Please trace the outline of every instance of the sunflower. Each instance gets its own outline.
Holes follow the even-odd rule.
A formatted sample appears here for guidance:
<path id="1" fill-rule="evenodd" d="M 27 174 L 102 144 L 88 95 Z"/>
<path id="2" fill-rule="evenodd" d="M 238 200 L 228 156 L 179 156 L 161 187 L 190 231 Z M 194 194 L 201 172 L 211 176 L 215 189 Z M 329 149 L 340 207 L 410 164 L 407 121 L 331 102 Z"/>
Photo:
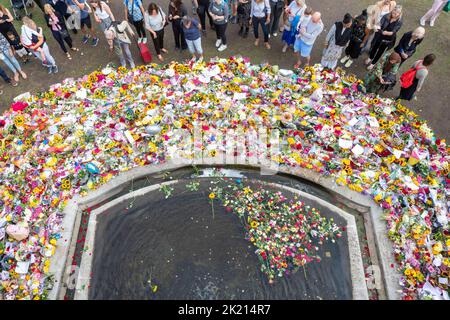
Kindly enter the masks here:
<path id="1" fill-rule="evenodd" d="M 23 115 L 19 115 L 14 118 L 14 123 L 16 127 L 22 127 L 24 124 L 25 119 L 24 119 Z"/>

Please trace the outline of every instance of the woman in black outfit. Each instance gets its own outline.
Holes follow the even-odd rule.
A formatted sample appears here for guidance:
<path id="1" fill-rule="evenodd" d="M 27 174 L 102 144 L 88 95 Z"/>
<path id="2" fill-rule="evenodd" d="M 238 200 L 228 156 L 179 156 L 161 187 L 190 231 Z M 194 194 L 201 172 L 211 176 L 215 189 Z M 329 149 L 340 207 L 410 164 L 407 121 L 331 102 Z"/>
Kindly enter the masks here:
<path id="1" fill-rule="evenodd" d="M 414 54 L 418 45 L 422 42 L 425 34 L 425 30 L 423 27 L 419 27 L 412 31 L 408 32 L 404 34 L 398 44 L 393 50 L 400 55 L 401 59 L 401 65 Z"/>
<path id="2" fill-rule="evenodd" d="M 79 51 L 77 48 L 73 47 L 71 38 L 66 27 L 64 17 L 49 4 L 44 4 L 44 17 L 46 21 L 47 25 L 51 31 L 54 38 L 58 43 L 63 51 L 66 55 L 69 60 L 73 59 L 70 54 L 66 48 L 64 42 L 66 42 L 69 48 L 73 51 Z"/>
<path id="3" fill-rule="evenodd" d="M 396 34 L 400 29 L 402 25 L 402 5 L 397 5 L 390 14 L 385 15 L 381 20 L 380 26 L 375 34 L 374 38 L 372 42 L 369 57 L 365 62 L 368 66 L 367 70 L 371 70 L 378 61 L 385 51 L 388 50 L 394 46 L 396 39 Z"/>
<path id="4" fill-rule="evenodd" d="M 362 49 L 365 45 L 369 34 L 366 26 L 367 19 L 367 15 L 364 10 L 360 16 L 356 17 L 353 23 L 352 28 L 349 44 L 345 50 L 345 56 L 341 59 L 341 63 L 345 64 L 345 67 L 350 67 L 354 60 L 358 58 L 361 55 Z"/>
<path id="5" fill-rule="evenodd" d="M 187 50 L 187 44 L 184 35 L 181 23 L 183 17 L 187 15 L 187 11 L 181 0 L 171 0 L 169 4 L 168 15 L 168 20 L 171 22 L 175 40 L 175 50 Z"/>
<path id="6" fill-rule="evenodd" d="M 194 3 L 197 9 L 197 13 L 202 27 L 202 31 L 205 36 L 206 32 L 206 16 L 208 16 L 210 28 L 214 30 L 214 23 L 211 16 L 210 15 L 208 9 L 210 4 L 210 0 L 194 0 Z"/>
<path id="7" fill-rule="evenodd" d="M 14 19 L 9 10 L 5 7 L 0 4 L 0 33 L 7 39 L 8 39 L 7 32 L 11 32 L 14 34 L 16 38 L 20 38 L 13 24 Z"/>

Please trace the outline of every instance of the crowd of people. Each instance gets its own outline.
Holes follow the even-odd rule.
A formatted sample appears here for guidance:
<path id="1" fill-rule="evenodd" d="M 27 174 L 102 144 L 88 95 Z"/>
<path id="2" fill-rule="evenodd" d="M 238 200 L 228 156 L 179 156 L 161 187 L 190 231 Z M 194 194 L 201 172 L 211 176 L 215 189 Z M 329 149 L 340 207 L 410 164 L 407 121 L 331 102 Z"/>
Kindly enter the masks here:
<path id="1" fill-rule="evenodd" d="M 294 69 L 310 62 L 311 52 L 317 39 L 324 29 L 321 13 L 308 6 L 305 0 L 192 0 L 193 12 L 198 18 L 192 17 L 182 0 L 170 0 L 167 10 L 151 2 L 146 9 L 141 0 L 123 0 L 125 21 L 117 21 L 107 1 L 95 0 L 48 0 L 43 9 L 46 24 L 55 40 L 68 59 L 72 59 L 71 52 L 80 51 L 74 45 L 69 30 L 75 34 L 81 29 L 83 44 L 97 45 L 100 40 L 91 19 L 91 15 L 103 33 L 110 50 L 116 53 L 122 66 L 134 67 L 135 63 L 130 48 L 134 37 L 138 43 L 147 44 L 149 33 L 158 59 L 164 61 L 163 54 L 169 53 L 164 44 L 165 27 L 171 24 L 176 50 L 182 51 L 188 49 L 193 59 L 203 59 L 202 38 L 206 37 L 206 17 L 216 34 L 215 46 L 219 52 L 227 49 L 227 27 L 230 22 L 239 25 L 239 36 L 247 38 L 252 26 L 255 39 L 254 45 L 259 46 L 261 29 L 264 47 L 271 50 L 271 44 L 280 32 L 283 54 L 291 49 L 297 59 Z M 393 89 L 397 81 L 397 73 L 401 64 L 412 57 L 425 36 L 425 25 L 427 21 L 433 26 L 440 12 L 450 4 L 449 0 L 435 0 L 431 8 L 420 20 L 420 27 L 404 33 L 397 44 L 397 35 L 403 24 L 403 7 L 392 0 L 381 0 L 365 9 L 357 16 L 347 13 L 342 20 L 333 24 L 329 29 L 324 46 L 321 63 L 326 68 L 335 69 L 340 61 L 347 69 L 366 52 L 368 56 L 364 61 L 367 66 L 368 73 L 364 79 L 367 92 L 378 93 Z M 58 72 L 57 64 L 51 53 L 42 29 L 28 16 L 23 17 L 20 36 L 13 24 L 13 16 L 7 8 L 0 5 L 0 59 L 12 73 L 12 79 L 0 65 L 0 77 L 13 86 L 17 86 L 21 78 L 27 77 L 20 64 L 27 63 L 33 54 L 47 69 L 49 74 Z M 416 62 L 400 77 L 401 89 L 398 99 L 410 100 L 420 91 L 430 67 L 436 58 L 434 54 L 429 54 Z"/>

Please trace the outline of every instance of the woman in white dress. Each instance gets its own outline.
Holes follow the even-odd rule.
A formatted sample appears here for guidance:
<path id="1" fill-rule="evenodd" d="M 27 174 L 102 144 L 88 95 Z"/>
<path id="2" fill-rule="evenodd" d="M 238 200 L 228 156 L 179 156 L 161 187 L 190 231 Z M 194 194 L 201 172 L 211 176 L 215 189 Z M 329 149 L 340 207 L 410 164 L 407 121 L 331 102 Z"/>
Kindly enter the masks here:
<path id="1" fill-rule="evenodd" d="M 351 34 L 351 29 L 353 18 L 348 12 L 344 17 L 343 21 L 336 22 L 330 30 L 326 38 L 325 47 L 322 58 L 321 63 L 323 66 L 331 69 L 335 69 L 338 61 L 341 57 L 343 51 L 349 42 Z"/>

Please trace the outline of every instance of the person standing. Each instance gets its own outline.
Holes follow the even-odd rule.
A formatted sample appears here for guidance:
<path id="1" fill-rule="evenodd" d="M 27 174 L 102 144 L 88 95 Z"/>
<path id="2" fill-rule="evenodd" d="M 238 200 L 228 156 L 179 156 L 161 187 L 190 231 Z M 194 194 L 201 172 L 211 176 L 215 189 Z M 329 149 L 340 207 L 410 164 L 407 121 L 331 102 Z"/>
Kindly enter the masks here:
<path id="1" fill-rule="evenodd" d="M 194 0 L 194 3 L 197 9 L 197 13 L 199 17 L 202 28 L 202 31 L 203 35 L 206 35 L 206 16 L 208 16 L 210 28 L 214 29 L 214 23 L 211 16 L 210 15 L 208 9 L 210 4 L 210 0 Z"/>
<path id="2" fill-rule="evenodd" d="M 244 38 L 247 38 L 249 30 L 251 14 L 251 0 L 239 0 L 238 9 L 237 7 L 238 22 L 240 26 L 240 29 L 238 34 Z"/>
<path id="3" fill-rule="evenodd" d="M 370 47 L 374 37 L 377 28 L 380 24 L 382 17 L 392 12 L 396 5 L 396 1 L 390 0 L 383 0 L 377 2 L 377 3 L 368 7 L 367 10 L 368 17 L 367 18 L 367 27 L 369 34 L 366 44 L 363 48 L 363 52 L 370 51 Z"/>
<path id="4" fill-rule="evenodd" d="M 7 38 L 9 42 L 11 45 L 14 55 L 17 54 L 21 59 L 24 64 L 28 63 L 29 59 L 28 56 L 29 54 L 21 42 L 20 37 L 18 37 L 12 32 L 8 32 L 7 34 Z"/>
<path id="5" fill-rule="evenodd" d="M 23 79 L 26 79 L 27 77 L 26 73 L 22 71 L 20 64 L 14 56 L 13 51 L 11 45 L 7 39 L 7 38 L 0 34 L 0 60 L 4 62 L 9 69 L 13 72 L 14 76 L 14 79 L 17 83 L 19 80 L 19 75 L 21 75 Z"/>
<path id="6" fill-rule="evenodd" d="M 166 15 L 163 11 L 158 5 L 154 3 L 150 3 L 148 10 L 144 15 L 145 25 L 146 29 L 150 32 L 157 55 L 157 58 L 161 61 L 165 61 L 161 53 L 169 53 L 164 47 L 164 30 L 167 19 Z"/>
<path id="7" fill-rule="evenodd" d="M 7 83 L 14 87 L 15 87 L 19 84 L 18 83 L 10 78 L 9 77 L 4 70 L 0 67 L 0 77 Z"/>
<path id="8" fill-rule="evenodd" d="M 363 13 L 360 16 L 356 17 L 353 23 L 351 33 L 349 45 L 346 47 L 345 52 L 346 55 L 341 59 L 341 63 L 345 64 L 345 67 L 349 68 L 352 64 L 354 59 L 356 59 L 361 55 L 362 49 L 365 45 L 368 38 L 369 34 L 368 30 L 366 26 L 366 17 Z"/>
<path id="9" fill-rule="evenodd" d="M 409 101 L 417 96 L 417 93 L 421 91 L 424 82 L 429 72 L 429 68 L 434 62 L 437 57 L 433 54 L 427 54 L 423 60 L 419 60 L 414 63 L 411 69 L 404 73 L 401 78 L 401 88 L 400 93 L 396 100 L 405 100 Z"/>
<path id="10" fill-rule="evenodd" d="M 382 17 L 380 27 L 376 27 L 376 32 L 373 40 L 372 45 L 369 56 L 365 62 L 368 66 L 368 70 L 372 69 L 386 50 L 388 50 L 394 46 L 396 39 L 396 34 L 400 29 L 403 23 L 402 20 L 402 6 L 397 5 L 391 13 Z"/>
<path id="11" fill-rule="evenodd" d="M 31 19 L 26 16 L 22 18 L 23 24 L 21 30 L 21 40 L 24 46 L 31 50 L 36 57 L 41 60 L 44 66 L 48 68 L 48 72 L 49 74 L 58 72 L 58 68 L 55 60 L 51 54 L 45 38 L 43 34 L 42 28 L 36 26 L 35 22 Z"/>
<path id="12" fill-rule="evenodd" d="M 434 27 L 435 21 L 440 14 L 443 10 L 443 9 L 449 2 L 449 0 L 434 0 L 433 4 L 429 11 L 420 19 L 420 24 L 421 26 L 425 26 L 426 22 L 429 21 L 430 27 Z"/>
<path id="13" fill-rule="evenodd" d="M 299 52 L 298 59 L 297 63 L 294 66 L 294 68 L 299 68 L 302 62 L 301 57 L 306 58 L 306 64 L 309 65 L 310 61 L 310 57 L 313 46 L 317 38 L 321 33 L 323 31 L 324 27 L 323 23 L 321 19 L 321 12 L 314 12 L 311 17 L 310 21 L 303 27 L 303 25 L 299 31 L 299 37 L 298 46 L 295 47 L 296 52 Z"/>
<path id="14" fill-rule="evenodd" d="M 416 50 L 418 45 L 422 42 L 425 35 L 425 30 L 423 27 L 419 27 L 412 31 L 408 32 L 403 35 L 398 44 L 393 50 L 398 53 L 401 57 L 401 65 L 414 54 Z"/>
<path id="15" fill-rule="evenodd" d="M 127 21 L 119 22 L 115 21 L 104 31 L 109 47 L 110 51 L 114 50 L 120 61 L 122 67 L 126 67 L 126 60 L 129 63 L 131 68 L 135 68 L 135 63 L 130 50 L 131 38 L 128 36 L 128 32 L 134 38 L 135 34 Z"/>
<path id="16" fill-rule="evenodd" d="M 90 2 L 92 7 L 94 10 L 94 17 L 95 21 L 99 24 L 101 29 L 103 32 L 110 26 L 113 21 L 115 21 L 115 18 L 109 6 L 103 1 L 98 0 L 94 0 Z"/>
<path id="17" fill-rule="evenodd" d="M 381 91 L 385 91 L 391 88 L 395 85 L 396 81 L 396 75 L 400 66 L 401 57 L 397 52 L 393 52 L 391 53 L 385 53 L 384 55 L 371 71 L 369 71 L 365 78 L 364 83 L 366 90 L 365 92 L 378 94 Z"/>
<path id="18" fill-rule="evenodd" d="M 92 37 L 92 46 L 97 46 L 99 40 L 93 27 L 90 16 L 91 9 L 87 4 L 86 0 L 66 0 L 68 5 L 68 10 L 77 15 L 79 14 L 80 22 L 80 27 L 83 34 L 83 39 L 82 41 L 85 45 Z"/>
<path id="19" fill-rule="evenodd" d="M 182 24 L 184 33 L 186 38 L 187 45 L 190 52 L 194 61 L 198 58 L 199 62 L 203 60 L 203 51 L 201 41 L 201 24 L 196 20 L 188 16 L 184 16 L 182 20 Z"/>
<path id="20" fill-rule="evenodd" d="M 73 59 L 70 54 L 66 48 L 64 42 L 66 42 L 69 47 L 72 51 L 79 51 L 77 48 L 73 47 L 71 38 L 69 34 L 65 24 L 64 19 L 50 4 L 44 4 L 44 13 L 45 13 L 44 17 L 47 23 L 47 25 L 50 29 L 54 38 L 58 43 L 61 48 L 66 55 L 69 60 Z"/>
<path id="21" fill-rule="evenodd" d="M 138 36 L 137 42 L 147 44 L 147 39 L 144 26 L 144 17 L 145 11 L 142 4 L 142 0 L 124 0 L 125 12 L 125 20 L 129 21 L 135 28 Z"/>
<path id="22" fill-rule="evenodd" d="M 278 35 L 278 31 L 280 22 L 280 18 L 284 10 L 284 6 L 285 0 L 270 0 L 270 6 L 271 10 L 270 21 L 268 27 L 269 34 L 275 37 Z"/>
<path id="23" fill-rule="evenodd" d="M 14 33 L 18 38 L 19 36 L 13 24 L 14 19 L 12 15 L 8 9 L 0 4 L 0 34 L 2 34 L 6 39 L 7 37 L 7 33 L 10 32 Z"/>
<path id="24" fill-rule="evenodd" d="M 74 34 L 78 34 L 77 28 L 74 22 L 71 18 L 71 13 L 68 12 L 68 6 L 66 2 L 66 0 L 47 0 L 47 3 L 51 5 L 55 11 L 59 13 L 63 18 L 66 24 L 66 27 L 70 29 Z"/>
<path id="25" fill-rule="evenodd" d="M 326 39 L 325 44 L 325 48 L 322 55 L 321 64 L 325 67 L 333 70 L 336 68 L 338 60 L 341 58 L 342 52 L 349 42 L 351 35 L 351 28 L 353 20 L 352 16 L 348 13 L 346 13 L 342 22 L 340 21 L 336 22 L 332 27 L 328 33 Z"/>
<path id="26" fill-rule="evenodd" d="M 213 0 L 210 4 L 209 11 L 210 15 L 211 15 L 215 25 L 216 36 L 217 38 L 215 46 L 218 48 L 218 51 L 223 51 L 227 49 L 226 28 L 227 28 L 229 12 L 228 7 L 224 0 Z"/>
<path id="27" fill-rule="evenodd" d="M 168 19 L 172 24 L 172 28 L 175 40 L 175 49 L 181 51 L 187 49 L 187 46 L 181 23 L 183 17 L 187 15 L 187 11 L 181 0 L 171 0 L 169 4 L 168 13 Z"/>
<path id="28" fill-rule="evenodd" d="M 269 0 L 252 0 L 251 7 L 251 18 L 250 23 L 253 24 L 253 28 L 255 37 L 255 46 L 259 46 L 259 32 L 258 34 L 259 25 L 261 25 L 264 37 L 264 43 L 267 49 L 270 49 L 270 45 L 268 42 L 269 37 L 268 26 L 270 21 L 270 17 L 271 11 Z"/>
<path id="29" fill-rule="evenodd" d="M 283 53 L 287 51 L 287 48 L 295 44 L 295 39 L 294 32 L 291 32 L 291 28 L 296 28 L 296 25 L 294 25 L 294 20 L 298 22 L 300 18 L 303 14 L 306 8 L 306 3 L 302 0 L 294 0 L 286 7 L 285 11 L 287 18 L 285 22 L 284 28 L 282 36 L 282 40 L 284 43 L 282 50 Z"/>

